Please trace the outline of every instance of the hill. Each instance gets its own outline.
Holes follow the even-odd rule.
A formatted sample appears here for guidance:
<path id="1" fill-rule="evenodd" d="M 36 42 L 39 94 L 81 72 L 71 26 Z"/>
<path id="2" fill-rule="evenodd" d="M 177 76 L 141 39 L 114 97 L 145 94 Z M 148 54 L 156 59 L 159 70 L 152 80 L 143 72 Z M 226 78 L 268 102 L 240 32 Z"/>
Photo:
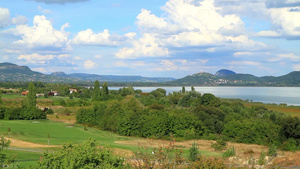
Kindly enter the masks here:
<path id="1" fill-rule="evenodd" d="M 289 73 L 289 74 L 277 77 L 271 76 L 267 76 L 259 77 L 249 74 L 230 74 L 229 71 L 223 71 L 219 72 L 219 70 L 215 75 L 208 73 L 203 72 L 192 75 L 187 76 L 183 78 L 173 81 L 172 80 L 172 85 L 184 85 L 205 86 L 300 86 L 300 71 L 296 71 Z M 222 73 L 229 73 L 229 75 L 225 75 Z M 218 74 L 219 76 L 216 75 Z"/>
<path id="2" fill-rule="evenodd" d="M 87 74 L 83 73 L 79 73 L 67 74 L 63 72 L 54 72 L 49 75 L 38 72 L 32 71 L 29 67 L 25 66 L 20 66 L 15 64 L 9 63 L 0 63 L 0 82 L 4 82 L 8 81 L 13 82 L 23 82 L 38 81 L 42 82 L 61 83 L 65 83 L 88 82 L 92 82 L 98 80 L 101 82 L 151 82 L 155 83 L 164 82 L 169 82 L 176 79 L 169 77 L 153 77 L 131 76 L 123 76 L 107 75 Z"/>
<path id="3" fill-rule="evenodd" d="M 217 71 L 215 75 L 219 77 L 231 75 L 237 74 L 236 73 L 230 70 L 224 69 L 220 69 L 222 70 Z"/>
<path id="4" fill-rule="evenodd" d="M 101 82 L 167 82 L 175 80 L 175 78 L 167 77 L 166 78 L 160 77 L 151 77 L 133 76 L 126 76 L 108 75 L 100 75 L 94 74 L 78 73 L 66 74 L 63 72 L 56 72 L 51 74 L 52 75 L 59 77 L 67 77 L 72 78 L 83 81 L 87 81 L 89 82 L 97 80 Z"/>
<path id="5" fill-rule="evenodd" d="M 19 66 L 15 64 L 9 63 L 0 63 L 0 81 L 3 82 L 9 81 L 12 82 L 28 82 L 32 81 L 49 82 L 55 82 L 53 83 L 62 82 L 78 82 L 78 80 L 70 78 L 61 77 L 57 77 L 49 75 L 46 75 L 39 72 L 32 71 L 29 67 L 25 66 Z"/>

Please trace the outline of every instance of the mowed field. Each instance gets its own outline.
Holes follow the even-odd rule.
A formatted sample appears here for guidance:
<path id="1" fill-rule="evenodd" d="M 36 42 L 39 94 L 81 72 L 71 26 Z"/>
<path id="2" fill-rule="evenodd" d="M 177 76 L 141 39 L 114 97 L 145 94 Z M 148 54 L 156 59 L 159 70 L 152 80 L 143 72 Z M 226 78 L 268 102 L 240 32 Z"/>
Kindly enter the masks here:
<path id="1" fill-rule="evenodd" d="M 90 138 L 97 140 L 99 146 L 104 146 L 112 149 L 118 155 L 129 158 L 142 147 L 148 146 L 149 147 L 168 146 L 170 142 L 162 140 L 154 140 L 131 137 L 120 136 L 110 132 L 104 131 L 94 128 L 87 127 L 87 130 L 84 130 L 84 126 L 76 124 L 71 124 L 49 120 L 14 120 L 10 121 L 0 120 L 0 135 L 10 140 L 11 144 L 9 149 L 4 151 L 8 154 L 14 154 L 18 163 L 22 166 L 35 165 L 44 151 L 54 151 L 66 143 L 78 144 L 82 143 Z M 209 147 L 212 141 L 206 141 L 199 143 L 203 145 L 203 149 L 200 149 L 202 155 L 211 156 L 221 156 L 221 152 L 215 152 Z M 179 142 L 174 146 L 184 150 L 184 156 L 187 157 L 188 151 L 193 141 L 189 141 L 187 142 Z"/>

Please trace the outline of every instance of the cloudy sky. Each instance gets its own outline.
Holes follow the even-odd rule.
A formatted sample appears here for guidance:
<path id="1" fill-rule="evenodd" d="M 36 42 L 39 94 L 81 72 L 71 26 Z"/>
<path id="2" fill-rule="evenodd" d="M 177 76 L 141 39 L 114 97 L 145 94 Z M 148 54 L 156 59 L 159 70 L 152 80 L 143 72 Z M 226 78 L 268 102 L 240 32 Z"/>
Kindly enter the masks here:
<path id="1" fill-rule="evenodd" d="M 214 73 L 220 69 L 229 69 L 239 73 L 249 73 L 257 76 L 272 75 L 277 76 L 286 74 L 292 71 L 300 71 L 300 0 L 149 0 L 145 1 L 137 0 L 113 0 L 107 1 L 99 0 L 0 0 L 0 62 L 9 62 L 21 65 L 27 65 L 33 70 L 45 73 L 60 71 L 67 73 L 91 73 L 103 75 L 140 75 L 150 77 L 172 77 L 179 78 L 202 71 Z"/>

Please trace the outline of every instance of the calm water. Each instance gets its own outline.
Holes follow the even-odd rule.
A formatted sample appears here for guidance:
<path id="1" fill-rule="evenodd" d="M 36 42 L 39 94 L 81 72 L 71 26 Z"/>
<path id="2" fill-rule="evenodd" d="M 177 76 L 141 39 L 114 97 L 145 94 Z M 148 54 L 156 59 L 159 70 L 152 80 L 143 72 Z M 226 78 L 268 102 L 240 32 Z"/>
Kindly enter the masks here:
<path id="1" fill-rule="evenodd" d="M 273 103 L 279 104 L 281 103 L 285 103 L 289 105 L 295 105 L 300 106 L 300 87 L 195 87 L 195 90 L 201 93 L 202 94 L 207 93 L 211 93 L 218 97 L 225 98 L 236 98 L 246 100 L 253 100 L 254 102 Z M 181 91 L 182 87 L 134 87 L 134 89 L 140 89 L 144 92 L 150 92 L 158 88 L 162 88 L 166 90 L 168 94 L 176 91 L 176 92 Z M 120 88 L 116 87 L 111 87 L 110 89 L 114 90 L 118 90 Z M 185 87 L 186 91 L 190 91 L 191 87 Z"/>

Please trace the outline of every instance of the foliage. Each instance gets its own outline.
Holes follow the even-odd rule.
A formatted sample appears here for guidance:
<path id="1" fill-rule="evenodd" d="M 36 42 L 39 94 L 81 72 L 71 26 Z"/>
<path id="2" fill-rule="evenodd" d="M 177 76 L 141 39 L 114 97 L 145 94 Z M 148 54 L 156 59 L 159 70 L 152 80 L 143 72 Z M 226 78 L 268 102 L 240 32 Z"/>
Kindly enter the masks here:
<path id="1" fill-rule="evenodd" d="M 277 150 L 277 146 L 274 144 L 273 144 L 269 146 L 268 151 L 268 156 L 275 157 L 278 155 L 277 152 L 278 154 Z"/>
<path id="2" fill-rule="evenodd" d="M 267 161 L 266 162 L 265 156 L 266 158 L 266 153 L 263 151 L 262 150 L 258 161 L 259 165 L 265 165 Z"/>
<path id="3" fill-rule="evenodd" d="M 8 158 L 6 154 L 4 153 L 4 149 L 9 147 L 10 143 L 10 141 L 5 139 L 6 138 L 2 137 L 0 139 L 0 162 L 1 166 L 0 167 L 3 168 L 4 164 L 4 163 Z"/>
<path id="4" fill-rule="evenodd" d="M 174 147 L 174 141 L 175 140 L 171 141 L 169 145 L 164 147 L 162 146 L 157 147 L 159 148 L 140 147 L 138 152 L 136 152 L 132 163 L 133 168 L 159 168 L 163 169 L 168 168 L 176 168 L 181 164 L 184 162 L 184 158 L 182 156 L 182 151 Z"/>
<path id="5" fill-rule="evenodd" d="M 226 151 L 222 153 L 222 157 L 225 158 L 233 156 L 235 156 L 236 152 L 235 153 L 235 148 L 233 147 L 231 147 L 226 150 Z"/>
<path id="6" fill-rule="evenodd" d="M 211 147 L 215 149 L 216 151 L 220 151 L 225 149 L 227 145 L 226 141 L 225 141 L 221 139 L 222 140 L 216 140 L 216 143 L 211 143 Z"/>
<path id="7" fill-rule="evenodd" d="M 194 142 L 190 148 L 189 151 L 189 157 L 188 155 L 189 160 L 194 162 L 195 161 L 197 160 L 200 155 L 200 153 L 196 143 Z"/>
<path id="8" fill-rule="evenodd" d="M 229 168 L 226 164 L 224 160 L 220 158 L 210 157 L 200 156 L 200 158 L 199 158 L 194 162 L 190 163 L 189 168 L 192 169 L 225 169 Z"/>
<path id="9" fill-rule="evenodd" d="M 123 168 L 123 164 L 124 160 L 113 156 L 109 149 L 105 148 L 97 149 L 95 140 L 90 139 L 83 144 L 79 145 L 65 144 L 62 149 L 54 153 L 45 152 L 42 158 L 38 164 L 38 168 L 45 169 L 51 168 L 54 169 L 58 169 L 63 168 L 67 169 L 80 168 L 87 168 L 85 169 L 92 168 Z"/>

